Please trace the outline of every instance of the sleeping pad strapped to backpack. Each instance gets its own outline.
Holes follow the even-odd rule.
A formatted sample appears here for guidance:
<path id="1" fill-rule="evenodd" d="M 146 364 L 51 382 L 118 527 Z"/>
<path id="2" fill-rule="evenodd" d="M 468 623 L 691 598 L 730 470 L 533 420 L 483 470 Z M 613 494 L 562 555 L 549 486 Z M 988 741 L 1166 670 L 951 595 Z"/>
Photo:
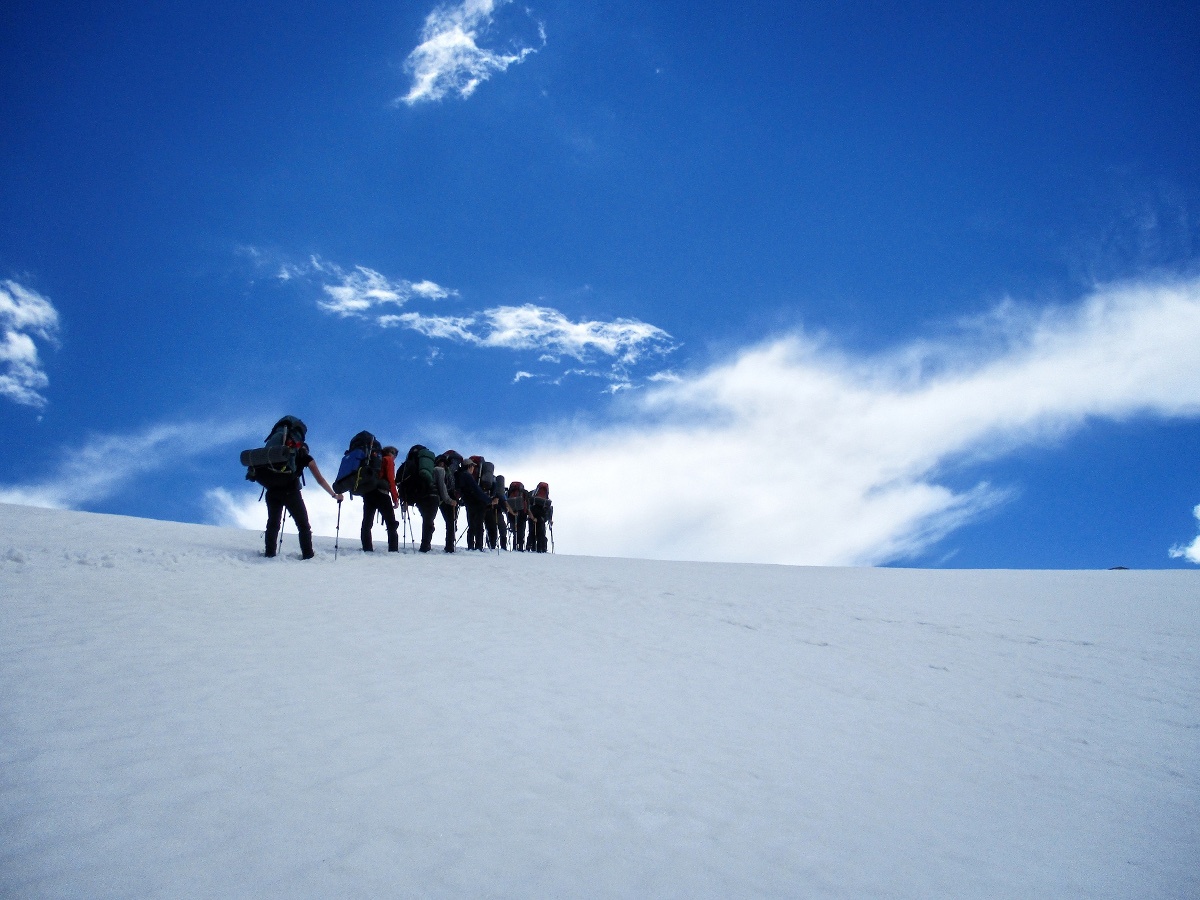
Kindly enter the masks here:
<path id="1" fill-rule="evenodd" d="M 381 444 L 370 432 L 362 431 L 352 438 L 348 450 L 344 453 L 337 477 L 332 486 L 336 493 L 348 492 L 356 496 L 363 496 L 385 486 L 382 474 L 383 457 Z"/>
<path id="2" fill-rule="evenodd" d="M 302 475 L 296 461 L 299 450 L 305 447 L 306 427 L 301 420 L 293 416 L 285 416 L 275 424 L 263 447 L 245 450 L 241 453 L 240 462 L 247 467 L 246 479 L 260 484 L 265 488 L 278 488 L 291 487 Z"/>

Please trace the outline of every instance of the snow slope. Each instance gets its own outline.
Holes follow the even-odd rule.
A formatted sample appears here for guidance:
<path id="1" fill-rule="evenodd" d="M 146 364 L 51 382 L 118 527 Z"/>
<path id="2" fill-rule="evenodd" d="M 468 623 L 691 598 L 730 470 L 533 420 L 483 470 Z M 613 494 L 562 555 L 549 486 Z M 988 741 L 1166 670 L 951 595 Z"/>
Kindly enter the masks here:
<path id="1" fill-rule="evenodd" d="M 1200 572 L 990 572 L 796 568 L 525 555 L 343 553 L 335 563 L 323 538 L 315 561 L 298 561 L 293 535 L 281 560 L 261 558 L 259 533 L 0 505 L 0 897 L 1200 897 Z"/>

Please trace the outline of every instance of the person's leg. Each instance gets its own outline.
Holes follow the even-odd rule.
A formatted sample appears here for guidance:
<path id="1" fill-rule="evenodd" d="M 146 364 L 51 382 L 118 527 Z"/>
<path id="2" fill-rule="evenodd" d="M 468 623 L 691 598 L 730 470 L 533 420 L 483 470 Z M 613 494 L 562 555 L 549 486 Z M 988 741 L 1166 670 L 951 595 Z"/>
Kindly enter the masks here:
<path id="1" fill-rule="evenodd" d="M 373 552 L 372 526 L 376 510 L 375 491 L 362 497 L 363 507 L 363 516 L 360 533 L 362 548 L 364 552 Z"/>
<path id="2" fill-rule="evenodd" d="M 441 505 L 441 511 L 445 526 L 445 551 L 449 553 L 454 552 L 455 546 L 455 526 L 456 528 L 454 513 L 455 507 L 451 504 L 447 503 Z"/>
<path id="3" fill-rule="evenodd" d="M 506 514 L 502 511 L 497 511 L 497 527 L 498 537 L 501 549 L 508 550 L 508 524 Z"/>
<path id="4" fill-rule="evenodd" d="M 279 535 L 284 504 L 282 497 L 278 492 L 268 489 L 265 495 L 268 516 L 265 533 L 265 557 L 276 557 Z"/>
<path id="5" fill-rule="evenodd" d="M 482 551 L 484 548 L 483 544 L 484 510 L 480 507 L 471 507 L 469 511 L 469 548 L 475 550 Z"/>
<path id="6" fill-rule="evenodd" d="M 420 548 L 420 552 L 429 552 L 435 527 L 435 522 L 438 510 L 438 504 L 433 500 L 428 499 L 417 505 L 422 519 L 422 534 Z"/>
<path id="7" fill-rule="evenodd" d="M 287 508 L 297 526 L 302 557 L 304 559 L 312 559 L 314 554 L 312 531 L 308 514 L 300 489 L 298 487 L 288 495 L 286 503 Z"/>
<path id="8" fill-rule="evenodd" d="M 488 507 L 484 515 L 484 523 L 486 531 L 487 547 L 490 550 L 495 549 L 497 540 L 497 515 L 495 507 Z"/>
<path id="9" fill-rule="evenodd" d="M 387 531 L 389 552 L 399 552 L 398 521 L 394 509 L 391 504 L 391 497 L 383 494 L 377 505 L 383 518 Z"/>

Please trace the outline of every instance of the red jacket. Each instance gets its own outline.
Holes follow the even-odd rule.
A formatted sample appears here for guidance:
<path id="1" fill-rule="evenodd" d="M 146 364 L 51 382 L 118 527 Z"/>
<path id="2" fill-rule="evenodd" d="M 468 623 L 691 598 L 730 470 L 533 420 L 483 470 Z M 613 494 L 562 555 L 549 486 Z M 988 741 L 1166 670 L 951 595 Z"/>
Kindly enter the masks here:
<path id="1" fill-rule="evenodd" d="M 393 504 L 395 504 L 399 502 L 398 492 L 395 480 L 395 472 L 394 457 L 385 455 L 383 460 L 381 473 L 386 480 Z"/>

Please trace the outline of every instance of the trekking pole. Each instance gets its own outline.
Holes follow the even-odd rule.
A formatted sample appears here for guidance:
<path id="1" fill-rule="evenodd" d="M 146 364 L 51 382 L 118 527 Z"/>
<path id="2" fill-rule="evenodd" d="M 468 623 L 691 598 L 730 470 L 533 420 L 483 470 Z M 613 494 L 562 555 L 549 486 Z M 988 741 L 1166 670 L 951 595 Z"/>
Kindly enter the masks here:
<path id="1" fill-rule="evenodd" d="M 342 506 L 342 500 L 337 500 L 338 506 L 337 520 L 335 530 L 335 549 L 334 560 L 336 561 L 338 553 L 338 549 L 340 538 L 340 518 Z"/>
<path id="2" fill-rule="evenodd" d="M 552 521 L 548 525 L 550 536 L 551 548 L 551 552 L 554 553 L 554 535 Z"/>
<path id="3" fill-rule="evenodd" d="M 277 546 L 277 556 L 281 555 L 284 532 L 288 513 L 285 507 L 283 512 Z"/>

